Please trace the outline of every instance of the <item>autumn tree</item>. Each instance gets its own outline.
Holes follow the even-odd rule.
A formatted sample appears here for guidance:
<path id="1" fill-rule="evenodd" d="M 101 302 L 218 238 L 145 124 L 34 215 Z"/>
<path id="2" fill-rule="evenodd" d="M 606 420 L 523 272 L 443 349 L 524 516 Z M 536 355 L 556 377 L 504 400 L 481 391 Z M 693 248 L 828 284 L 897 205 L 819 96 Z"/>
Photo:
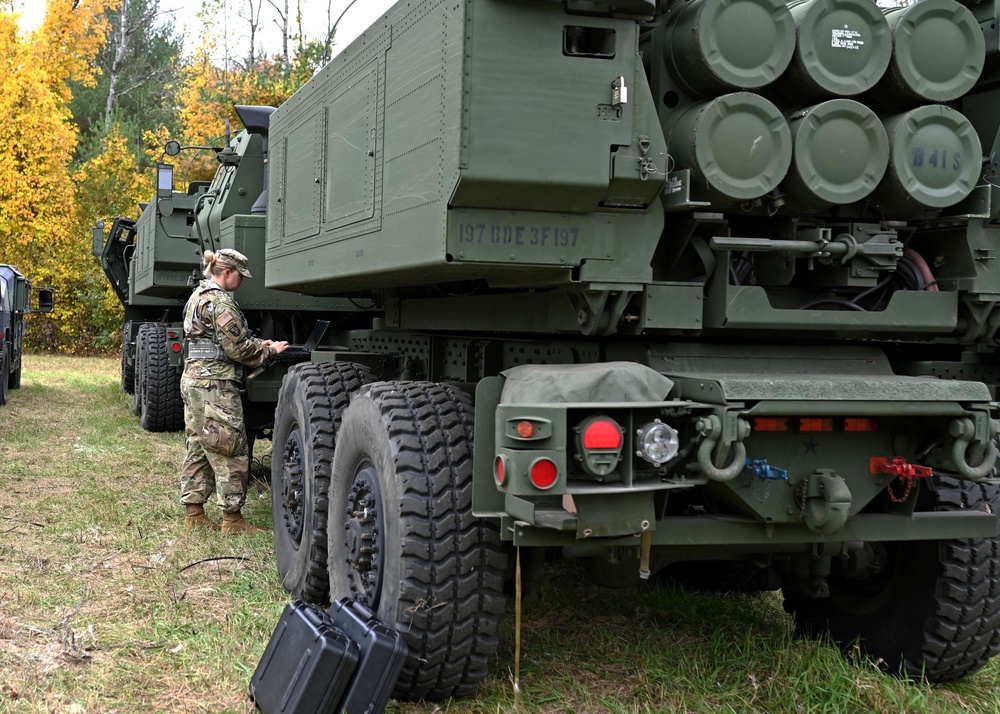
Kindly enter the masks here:
<path id="1" fill-rule="evenodd" d="M 105 11 L 109 26 L 108 39 L 95 58 L 96 77 L 93 86 L 74 84 L 71 105 L 75 122 L 80 127 L 81 139 L 78 155 L 84 161 L 103 151 L 103 140 L 113 123 L 117 123 L 120 131 L 132 141 L 133 152 L 142 166 L 143 154 L 140 149 L 142 132 L 161 126 L 176 130 L 175 98 L 182 46 L 173 26 L 173 17 L 160 11 L 160 0 L 120 0 L 120 4 Z"/>
<path id="2" fill-rule="evenodd" d="M 79 235 L 75 197 L 70 168 L 79 135 L 69 109 L 72 83 L 93 84 L 92 61 L 103 42 L 107 26 L 102 13 L 116 0 L 49 0 L 43 25 L 28 34 L 21 33 L 15 12 L 0 12 L 0 117 L 0 144 L 5 148 L 0 154 L 0 261 L 16 265 L 37 285 L 50 285 L 57 289 L 57 308 L 28 334 L 29 346 L 69 350 L 89 340 L 89 318 L 79 306 L 80 295 L 87 292 L 95 266 L 84 237 Z"/>
<path id="3" fill-rule="evenodd" d="M 279 106 L 313 74 L 311 65 L 302 63 L 298 56 L 290 61 L 281 56 L 259 59 L 250 67 L 226 65 L 224 52 L 220 52 L 218 34 L 211 31 L 210 24 L 218 20 L 202 16 L 207 29 L 202 35 L 198 46 L 181 71 L 181 82 L 177 95 L 181 133 L 186 143 L 193 145 L 221 146 L 228 119 L 231 126 L 239 128 L 239 121 L 233 108 L 236 104 Z M 186 180 L 210 179 L 218 165 L 211 157 L 203 155 L 184 168 L 182 177 Z M 306 62 L 312 62 L 312 55 L 305 57 Z"/>
<path id="4" fill-rule="evenodd" d="M 167 137 L 191 144 L 221 147 L 227 118 L 239 129 L 232 106 L 239 103 L 278 106 L 311 76 L 321 57 L 323 42 L 303 42 L 301 3 L 295 0 L 294 21 L 301 35 L 289 37 L 291 0 L 265 0 L 278 15 L 283 35 L 283 54 L 269 57 L 254 53 L 244 67 L 218 58 L 217 41 L 228 42 L 228 33 L 217 33 L 210 17 L 204 17 L 200 44 L 190 56 L 177 63 L 178 42 L 169 26 L 156 19 L 160 0 L 47 0 L 45 19 L 38 29 L 22 31 L 6 0 L 0 0 L 0 143 L 0 261 L 15 264 L 37 285 L 49 285 L 57 289 L 56 310 L 36 321 L 29 333 L 29 348 L 81 353 L 117 350 L 121 309 L 91 252 L 91 228 L 96 220 L 135 214 L 137 202 L 151 196 L 153 172 L 143 170 L 158 159 Z M 210 150 L 201 165 L 181 166 L 181 179 L 210 178 L 217 165 Z M 287 57 L 292 39 L 296 41 L 296 56 Z M 205 0 L 206 14 L 219 4 Z"/>
<path id="5" fill-rule="evenodd" d="M 114 124 L 102 141 L 100 152 L 82 165 L 74 172 L 73 179 L 76 187 L 77 233 L 85 239 L 94 225 L 115 216 L 136 217 L 138 210 L 138 204 L 152 195 L 155 187 L 155 172 L 137 172 L 132 140 L 125 136 L 118 124 Z M 84 278 L 85 289 L 78 293 L 80 311 L 89 316 L 93 338 L 92 345 L 96 350 L 109 350 L 116 347 L 121 323 L 122 307 L 106 278 L 101 271 L 89 271 Z"/>

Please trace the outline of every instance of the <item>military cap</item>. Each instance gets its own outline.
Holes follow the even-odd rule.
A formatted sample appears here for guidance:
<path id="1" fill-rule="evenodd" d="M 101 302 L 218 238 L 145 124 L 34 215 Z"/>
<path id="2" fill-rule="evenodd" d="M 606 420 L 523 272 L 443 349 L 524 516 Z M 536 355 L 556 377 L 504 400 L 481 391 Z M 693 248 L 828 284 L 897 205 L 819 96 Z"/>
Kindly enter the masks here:
<path id="1" fill-rule="evenodd" d="M 246 256 L 236 250 L 227 248 L 220 250 L 215 254 L 218 263 L 223 267 L 228 267 L 237 271 L 243 276 L 250 279 L 252 276 L 248 268 L 248 260 Z"/>

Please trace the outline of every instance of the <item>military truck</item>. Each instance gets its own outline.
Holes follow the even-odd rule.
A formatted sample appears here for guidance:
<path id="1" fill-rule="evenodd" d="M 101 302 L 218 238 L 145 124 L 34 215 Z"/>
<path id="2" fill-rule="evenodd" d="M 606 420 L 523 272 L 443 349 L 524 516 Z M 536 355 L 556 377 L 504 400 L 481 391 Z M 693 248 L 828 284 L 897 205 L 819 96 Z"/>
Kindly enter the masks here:
<path id="1" fill-rule="evenodd" d="M 274 107 L 236 106 L 236 112 L 245 127 L 215 152 L 220 166 L 211 182 L 192 181 L 185 191 L 174 190 L 173 165 L 160 162 L 158 169 L 158 188 L 155 200 L 142 206 L 138 219 L 116 217 L 105 241 L 103 223 L 95 226 L 93 249 L 124 308 L 121 362 L 121 390 L 133 394 L 134 411 L 148 431 L 175 431 L 183 429 L 183 405 L 178 387 L 185 353 L 182 319 L 183 307 L 203 269 L 202 252 L 232 247 L 248 256 L 256 279 L 243 284 L 237 297 L 251 327 L 264 338 L 305 343 L 318 322 L 317 315 L 338 315 L 341 321 L 362 310 L 345 298 L 320 298 L 264 288 L 264 194 L 268 119 Z M 278 388 L 286 367 L 309 356 L 300 349 L 291 351 L 266 370 L 259 371 L 245 393 L 245 411 L 250 442 L 271 428 Z M 211 149 L 204 146 L 183 146 L 175 140 L 165 145 L 164 156 L 177 157 L 182 151 Z"/>
<path id="2" fill-rule="evenodd" d="M 686 564 L 744 588 L 779 589 L 800 633 L 827 634 L 846 649 L 856 644 L 885 670 L 944 683 L 976 671 L 1000 650 L 1000 496 L 997 477 L 1000 199 L 996 163 L 1000 112 L 1000 21 L 996 4 L 931 0 L 884 12 L 867 0 L 455 0 L 408 0 L 395 5 L 270 116 L 265 282 L 268 288 L 363 301 L 382 313 L 365 329 L 331 330 L 307 362 L 289 370 L 278 394 L 271 479 L 274 534 L 280 577 L 290 593 L 320 601 L 348 596 L 364 601 L 406 636 L 410 654 L 395 695 L 431 699 L 469 694 L 488 671 L 514 550 L 575 557 L 598 584 L 624 587 Z"/>
<path id="3" fill-rule="evenodd" d="M 161 163 L 158 194 L 152 202 L 140 204 L 138 217 L 115 217 L 105 240 L 103 220 L 94 227 L 93 250 L 123 308 L 121 362 L 121 390 L 132 395 L 134 412 L 144 429 L 156 432 L 183 429 L 183 409 L 179 389 L 180 366 L 181 310 L 191 290 L 188 281 L 202 259 L 198 247 L 188 239 L 196 211 L 209 197 L 209 182 L 191 182 L 187 191 L 173 191 L 172 167 Z"/>
<path id="4" fill-rule="evenodd" d="M 30 281 L 12 265 L 0 264 L 0 406 L 7 403 L 10 389 L 19 389 L 21 385 L 22 369 L 23 343 L 26 330 L 26 316 L 35 313 L 46 313 L 54 309 L 54 288 L 33 287 Z"/>

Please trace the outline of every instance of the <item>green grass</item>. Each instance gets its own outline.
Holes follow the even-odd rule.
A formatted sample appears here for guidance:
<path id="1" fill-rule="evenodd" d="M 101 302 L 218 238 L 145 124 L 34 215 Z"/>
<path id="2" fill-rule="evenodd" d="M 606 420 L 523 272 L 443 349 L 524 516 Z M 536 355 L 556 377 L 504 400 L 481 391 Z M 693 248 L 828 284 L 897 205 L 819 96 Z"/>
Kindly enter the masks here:
<path id="1" fill-rule="evenodd" d="M 21 387 L 0 413 L 0 712 L 252 712 L 246 686 L 288 597 L 279 587 L 270 535 L 234 537 L 183 528 L 177 468 L 184 452 L 182 435 L 144 433 L 132 413 L 131 397 L 119 393 L 117 360 L 28 357 Z M 513 692 L 515 630 L 512 603 L 501 623 L 499 652 L 475 699 L 433 703 L 391 703 L 389 711 L 399 714 L 545 712 L 604 712 L 624 714 L 659 712 L 838 714 L 846 712 L 999 712 L 1000 667 L 996 661 L 963 682 L 938 687 L 887 677 L 866 660 L 842 656 L 828 643 L 796 639 L 777 595 L 692 594 L 659 584 L 621 591 L 593 587 L 572 564 L 551 565 L 538 602 L 524 603 L 518 697 Z M 267 485 L 254 481 L 245 513 L 256 526 L 271 527 Z"/>

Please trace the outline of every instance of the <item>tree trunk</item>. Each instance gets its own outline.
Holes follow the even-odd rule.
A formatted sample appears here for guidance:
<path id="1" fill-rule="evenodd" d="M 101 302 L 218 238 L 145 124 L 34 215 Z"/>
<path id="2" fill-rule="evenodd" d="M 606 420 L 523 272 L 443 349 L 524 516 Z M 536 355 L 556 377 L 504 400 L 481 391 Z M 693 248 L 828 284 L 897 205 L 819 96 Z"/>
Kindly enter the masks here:
<path id="1" fill-rule="evenodd" d="M 282 35 L 282 57 L 285 63 L 286 68 L 290 66 L 291 60 L 289 54 L 289 30 L 291 22 L 289 11 L 289 0 L 284 0 L 283 6 L 283 10 L 275 0 L 268 0 L 269 4 L 272 6 L 279 16 L 281 22 L 275 22 L 281 31 Z M 301 0 L 299 0 L 299 21 L 301 30 Z"/>
<path id="2" fill-rule="evenodd" d="M 116 48 L 114 59 L 111 66 L 109 80 L 109 89 L 104 120 L 105 133 L 110 129 L 113 112 L 117 101 L 118 80 L 125 60 L 128 36 L 128 10 L 129 0 L 121 0 L 120 9 L 120 26 L 118 36 L 118 44 Z"/>
<path id="3" fill-rule="evenodd" d="M 258 60 L 256 52 L 256 40 L 259 28 L 261 9 L 261 0 L 247 0 L 248 14 L 246 18 L 249 24 L 249 51 L 245 68 L 247 72 L 252 72 Z"/>

